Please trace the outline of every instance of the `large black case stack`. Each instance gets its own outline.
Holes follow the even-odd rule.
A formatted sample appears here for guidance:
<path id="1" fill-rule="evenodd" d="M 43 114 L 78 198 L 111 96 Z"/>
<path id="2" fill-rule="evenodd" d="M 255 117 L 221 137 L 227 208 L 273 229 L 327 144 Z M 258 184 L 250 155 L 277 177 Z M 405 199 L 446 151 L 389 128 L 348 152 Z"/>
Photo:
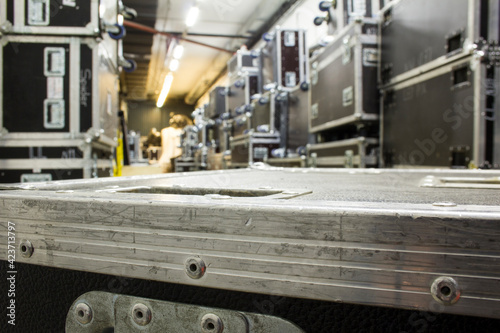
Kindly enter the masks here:
<path id="1" fill-rule="evenodd" d="M 116 144 L 119 84 L 119 66 L 122 61 L 119 52 L 119 40 L 124 34 L 124 28 L 118 24 L 120 7 L 118 0 L 66 1 L 39 0 L 13 1 L 1 0 L 0 5 L 0 25 L 1 32 L 0 65 L 3 71 L 0 80 L 0 183 L 96 177 L 110 174 L 112 168 L 111 155 Z"/>
<path id="2" fill-rule="evenodd" d="M 500 81 L 498 65 L 499 1 L 448 0 L 442 1 L 422 0 L 403 0 L 386 9 L 381 25 L 381 62 L 379 78 L 382 89 L 382 99 L 383 119 L 381 128 L 383 165 L 388 166 L 422 166 L 464 168 L 473 167 L 500 167 L 500 129 L 498 91 Z"/>
<path id="3" fill-rule="evenodd" d="M 282 158 L 294 154 L 298 147 L 306 145 L 307 141 L 307 109 L 309 88 L 308 79 L 308 59 L 305 30 L 296 29 L 284 29 L 278 28 L 270 33 L 264 35 L 265 45 L 262 49 L 255 51 L 239 51 L 228 64 L 230 82 L 227 108 L 232 115 L 231 160 L 231 167 L 244 167 L 253 163 L 265 161 L 274 157 Z M 257 83 L 258 89 L 254 88 Z"/>
<path id="4" fill-rule="evenodd" d="M 314 143 L 308 146 L 308 153 L 312 160 L 312 164 L 319 167 L 352 166 L 362 167 L 377 166 L 378 162 L 376 157 L 378 141 L 379 99 L 377 87 L 378 59 L 377 32 L 378 26 L 376 20 L 365 19 L 355 21 L 343 29 L 334 40 L 311 59 L 311 105 L 309 115 L 309 130 L 314 136 Z"/>
<path id="5" fill-rule="evenodd" d="M 300 29 L 291 29 L 277 28 L 272 32 L 263 36 L 266 43 L 262 50 L 263 58 L 263 76 L 264 88 L 270 92 L 266 99 L 270 99 L 270 103 L 255 102 L 255 110 L 268 108 L 270 116 L 269 134 L 275 133 L 279 135 L 279 149 L 270 152 L 269 161 L 278 164 L 288 163 L 289 158 L 296 159 L 301 150 L 308 143 L 307 117 L 308 103 L 310 91 L 309 86 L 309 58 L 305 31 Z"/>

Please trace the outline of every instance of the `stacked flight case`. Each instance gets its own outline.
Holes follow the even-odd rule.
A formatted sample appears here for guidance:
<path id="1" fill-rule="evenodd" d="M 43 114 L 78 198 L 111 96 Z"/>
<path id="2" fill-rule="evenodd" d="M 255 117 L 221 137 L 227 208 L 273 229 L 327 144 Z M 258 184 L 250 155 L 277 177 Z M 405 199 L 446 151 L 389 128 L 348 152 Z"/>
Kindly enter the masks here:
<path id="1" fill-rule="evenodd" d="M 311 164 L 316 167 L 337 167 L 341 166 L 360 167 L 377 166 L 379 103 L 379 96 L 377 88 L 378 57 L 377 34 L 377 21 L 369 19 L 361 19 L 355 21 L 343 29 L 331 43 L 311 58 L 311 105 L 309 115 L 309 130 L 314 136 L 314 143 L 307 146 Z"/>
<path id="2" fill-rule="evenodd" d="M 197 170 L 208 170 L 208 160 L 209 154 L 212 159 L 217 150 L 217 144 L 213 136 L 216 125 L 216 121 L 209 116 L 209 104 L 208 104 L 196 109 L 192 114 L 198 133 L 198 146 L 195 150 L 194 158 Z"/>
<path id="3" fill-rule="evenodd" d="M 413 170 L 285 169 L 260 166 L 247 169 L 108 179 L 54 182 L 29 186 L 5 184 L 0 192 L 0 227 L 5 233 L 0 242 L 0 270 L 7 273 L 3 279 L 3 290 L 16 289 L 15 295 L 4 292 L 3 332 L 161 332 L 172 333 L 217 332 L 286 333 L 377 332 L 391 333 L 412 332 L 497 332 L 500 324 L 500 201 L 498 181 L 500 172 L 489 170 Z"/>
<path id="4" fill-rule="evenodd" d="M 180 146 L 182 149 L 182 156 L 175 158 L 175 172 L 195 171 L 198 169 L 195 160 L 195 153 L 198 148 L 199 138 L 198 134 L 199 130 L 196 126 L 188 125 L 183 130 L 181 134 L 180 141 Z"/>
<path id="5" fill-rule="evenodd" d="M 261 93 L 262 89 L 261 56 L 258 51 L 239 50 L 228 62 L 228 73 L 229 83 L 226 92 L 226 107 L 232 118 L 236 117 L 243 114 L 245 109 L 251 102 L 252 96 Z"/>
<path id="6" fill-rule="evenodd" d="M 221 87 L 215 87 L 210 93 L 210 98 L 206 110 L 206 117 L 214 123 L 208 128 L 208 141 L 213 143 L 213 149 L 208 150 L 207 163 L 207 170 L 216 170 L 224 168 L 224 161 L 228 158 L 229 142 L 231 135 L 230 115 L 227 111 L 226 106 L 226 87 L 219 86 Z"/>
<path id="7" fill-rule="evenodd" d="M 326 22 L 329 28 L 329 33 L 333 34 L 357 20 L 364 19 L 377 19 L 381 10 L 391 2 L 391 0 L 342 0 L 338 1 L 319 1 L 319 10 L 326 14 L 318 16 L 314 19 L 314 24 L 318 26 Z"/>
<path id="8" fill-rule="evenodd" d="M 379 79 L 381 84 L 383 117 L 381 131 L 383 165 L 399 167 L 420 166 L 466 168 L 471 167 L 496 168 L 500 167 L 500 129 L 498 92 L 500 76 L 498 70 L 499 2 L 487 0 L 478 1 L 468 0 L 424 1 L 404 0 L 392 5 L 384 11 L 381 26 L 381 62 Z"/>
<path id="9" fill-rule="evenodd" d="M 231 154 L 231 167 L 244 167 L 257 162 L 262 162 L 271 156 L 272 151 L 279 148 L 279 135 L 276 130 L 275 115 L 278 107 L 275 92 L 267 92 L 261 95 L 252 102 L 244 114 L 234 119 L 232 125 L 232 136 L 230 140 Z"/>
<path id="10" fill-rule="evenodd" d="M 263 93 L 256 97 L 245 110 L 243 118 L 234 122 L 233 134 L 235 134 L 231 142 L 233 163 L 247 164 L 286 157 L 295 152 L 298 147 L 307 145 L 307 131 L 306 122 L 301 121 L 307 113 L 307 108 L 299 108 L 308 100 L 307 96 L 309 87 L 308 80 L 308 58 L 305 35 L 305 31 L 298 29 L 285 29 L 277 28 L 271 33 L 263 36 L 267 43 L 261 51 L 262 57 L 262 73 Z"/>
<path id="11" fill-rule="evenodd" d="M 119 39 L 124 36 L 124 28 L 118 24 L 119 4 L 117 0 L 75 2 L 69 1 L 28 0 L 24 1 L 0 1 L 1 14 L 0 19 L 2 33 L 0 53 L 1 70 L 0 87 L 0 183 L 57 179 L 86 178 L 111 175 L 113 166 L 112 155 L 116 140 L 119 86 L 118 81 L 118 67 L 121 63 Z"/>
<path id="12" fill-rule="evenodd" d="M 338 20 L 342 28 L 349 25 L 353 22 L 362 18 L 376 18 L 379 12 L 390 0 L 342 0 L 337 2 L 337 15 L 342 17 L 338 17 Z"/>
<path id="13" fill-rule="evenodd" d="M 252 140 L 248 135 L 247 123 L 251 109 L 252 98 L 262 93 L 262 55 L 260 51 L 239 50 L 228 62 L 229 82 L 226 92 L 226 107 L 227 113 L 225 118 L 230 118 L 229 123 L 225 128 L 230 128 L 229 149 L 231 153 L 230 167 L 244 167 L 252 163 L 252 156 L 249 157 L 248 144 Z M 254 151 L 250 149 L 250 155 Z"/>

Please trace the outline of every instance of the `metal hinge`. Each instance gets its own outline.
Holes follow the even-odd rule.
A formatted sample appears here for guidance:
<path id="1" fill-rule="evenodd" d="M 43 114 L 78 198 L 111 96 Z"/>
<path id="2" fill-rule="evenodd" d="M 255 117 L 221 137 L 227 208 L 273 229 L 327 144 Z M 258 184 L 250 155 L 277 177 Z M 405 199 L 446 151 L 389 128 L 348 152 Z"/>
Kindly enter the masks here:
<path id="1" fill-rule="evenodd" d="M 206 333 L 239 332 L 272 333 L 272 332 L 303 333 L 301 329 L 294 324 L 281 318 L 266 315 L 219 309 L 135 297 L 110 293 L 93 291 L 82 295 L 73 303 L 67 315 L 65 328 L 66 332 L 121 332 L 121 333 L 142 331 L 168 333 L 191 333 L 195 332 Z"/>

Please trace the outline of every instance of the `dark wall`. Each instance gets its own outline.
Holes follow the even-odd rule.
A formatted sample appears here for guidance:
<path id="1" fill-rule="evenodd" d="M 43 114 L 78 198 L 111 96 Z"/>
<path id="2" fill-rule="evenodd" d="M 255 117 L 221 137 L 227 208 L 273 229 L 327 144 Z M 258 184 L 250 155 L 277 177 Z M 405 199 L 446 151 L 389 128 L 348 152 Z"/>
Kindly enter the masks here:
<path id="1" fill-rule="evenodd" d="M 160 109 L 156 108 L 156 101 L 128 101 L 128 120 L 127 125 L 129 130 L 139 131 L 143 135 L 147 135 L 150 131 L 154 127 L 159 131 L 164 128 L 169 126 L 170 113 L 179 114 L 183 114 L 190 116 L 194 110 L 194 106 L 185 104 L 183 100 L 171 100 L 166 102 L 164 106 Z"/>

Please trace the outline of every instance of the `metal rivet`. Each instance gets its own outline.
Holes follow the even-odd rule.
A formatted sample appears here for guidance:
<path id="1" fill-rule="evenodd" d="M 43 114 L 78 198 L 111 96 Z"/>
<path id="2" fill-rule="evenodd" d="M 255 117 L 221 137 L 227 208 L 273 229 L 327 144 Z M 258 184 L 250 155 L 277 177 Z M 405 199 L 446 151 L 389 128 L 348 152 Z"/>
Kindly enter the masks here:
<path id="1" fill-rule="evenodd" d="M 141 303 L 138 303 L 133 307 L 132 312 L 132 317 L 135 323 L 141 326 L 145 326 L 149 324 L 151 321 L 152 317 L 152 313 L 148 306 L 145 305 Z"/>
<path id="2" fill-rule="evenodd" d="M 207 314 L 202 317 L 201 323 L 202 331 L 204 333 L 219 333 L 223 332 L 224 328 L 223 323 L 219 316 L 212 314 Z"/>
<path id="3" fill-rule="evenodd" d="M 31 242 L 27 240 L 23 240 L 20 244 L 19 246 L 21 253 L 21 255 L 25 258 L 29 258 L 32 256 L 33 252 L 33 246 Z"/>
<path id="4" fill-rule="evenodd" d="M 433 283 L 431 287 L 431 293 L 435 300 L 445 305 L 452 305 L 456 303 L 459 299 L 461 295 L 461 290 L 460 290 L 457 282 L 453 278 L 449 277 L 438 277 Z"/>
<path id="5" fill-rule="evenodd" d="M 187 260 L 186 260 L 185 264 L 186 272 L 189 277 L 193 279 L 198 279 L 202 277 L 205 274 L 206 268 L 204 261 L 199 258 L 192 257 Z"/>
<path id="6" fill-rule="evenodd" d="M 84 325 L 90 323 L 92 319 L 93 315 L 92 310 L 88 304 L 84 303 L 78 303 L 75 307 L 74 314 L 78 322 L 79 322 Z"/>
<path id="7" fill-rule="evenodd" d="M 432 206 L 441 207 L 456 207 L 457 205 L 456 203 L 450 202 L 436 202 L 432 204 L 434 205 Z"/>

